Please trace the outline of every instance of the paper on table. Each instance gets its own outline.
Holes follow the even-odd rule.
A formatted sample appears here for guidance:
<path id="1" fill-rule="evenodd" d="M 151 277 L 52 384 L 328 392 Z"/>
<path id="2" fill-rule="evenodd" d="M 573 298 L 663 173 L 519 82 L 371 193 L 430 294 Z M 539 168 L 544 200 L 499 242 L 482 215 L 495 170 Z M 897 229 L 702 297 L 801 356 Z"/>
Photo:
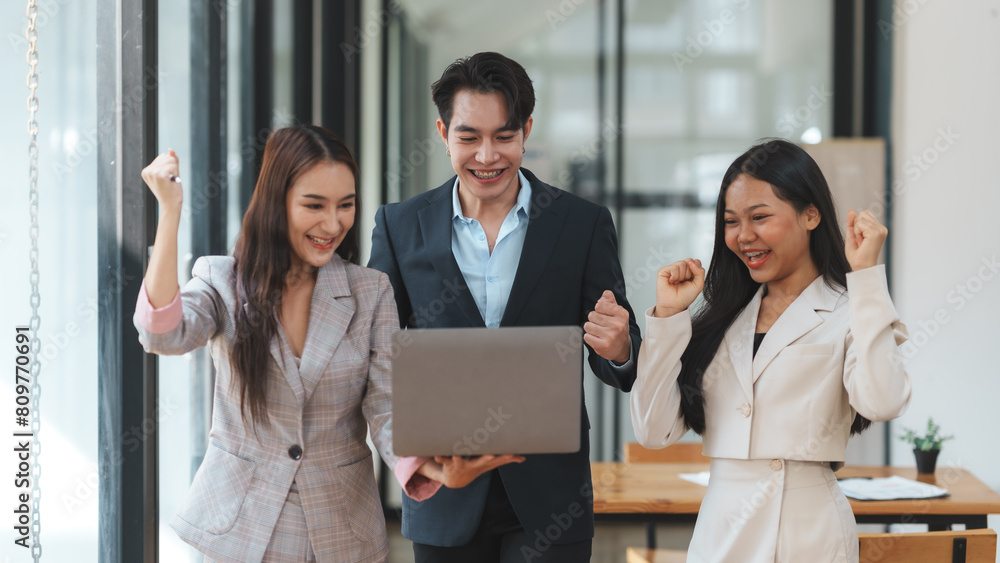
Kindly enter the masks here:
<path id="1" fill-rule="evenodd" d="M 694 483 L 707 487 L 709 480 L 710 473 L 707 471 L 696 473 L 684 473 L 678 474 L 681 478 Z"/>
<path id="2" fill-rule="evenodd" d="M 838 483 L 846 496 L 859 500 L 886 500 L 921 499 L 945 497 L 949 495 L 947 490 L 939 487 L 897 476 L 892 476 L 887 478 L 860 478 L 840 479 Z"/>

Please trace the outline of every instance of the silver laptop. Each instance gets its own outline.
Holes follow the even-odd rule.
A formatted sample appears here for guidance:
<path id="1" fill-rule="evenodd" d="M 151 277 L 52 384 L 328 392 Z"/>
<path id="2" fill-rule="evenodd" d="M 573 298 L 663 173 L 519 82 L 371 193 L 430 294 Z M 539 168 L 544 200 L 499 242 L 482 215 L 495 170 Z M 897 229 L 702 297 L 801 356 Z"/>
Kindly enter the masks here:
<path id="1" fill-rule="evenodd" d="M 392 366 L 393 410 L 393 444 L 395 455 L 410 456 L 553 453 L 572 453 L 580 449 L 583 352 L 582 329 L 577 326 L 521 327 L 405 330 L 395 333 Z"/>

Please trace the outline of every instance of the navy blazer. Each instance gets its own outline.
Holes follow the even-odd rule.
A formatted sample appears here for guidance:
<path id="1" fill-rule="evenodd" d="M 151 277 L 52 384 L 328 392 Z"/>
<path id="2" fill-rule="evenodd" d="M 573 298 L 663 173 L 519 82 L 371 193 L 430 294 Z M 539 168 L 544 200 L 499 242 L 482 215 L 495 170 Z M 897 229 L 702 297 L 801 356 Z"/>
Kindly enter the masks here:
<path id="1" fill-rule="evenodd" d="M 608 209 L 543 183 L 527 169 L 520 169 L 532 185 L 532 200 L 525 243 L 500 326 L 530 326 L 583 325 L 605 289 L 613 290 L 617 302 L 628 310 L 633 360 L 637 359 L 642 335 L 626 298 L 614 224 Z M 485 323 L 454 257 L 451 246 L 454 177 L 437 188 L 400 203 L 384 205 L 377 212 L 369 266 L 387 273 L 394 289 L 401 325 L 405 328 L 485 327 Z M 506 465 L 498 469 L 512 505 L 529 538 L 540 539 L 539 545 L 571 543 L 593 538 L 593 498 L 589 454 L 589 420 L 584 406 L 581 412 L 581 450 L 572 454 L 528 455 L 523 463 Z M 418 543 L 439 546 L 459 546 L 470 542 L 478 526 L 489 490 L 489 472 L 462 489 L 441 488 L 433 497 L 420 503 L 404 496 L 402 535 Z M 620 373 L 588 347 L 590 365 L 602 382 L 628 392 L 636 378 L 635 362 L 630 369 Z"/>

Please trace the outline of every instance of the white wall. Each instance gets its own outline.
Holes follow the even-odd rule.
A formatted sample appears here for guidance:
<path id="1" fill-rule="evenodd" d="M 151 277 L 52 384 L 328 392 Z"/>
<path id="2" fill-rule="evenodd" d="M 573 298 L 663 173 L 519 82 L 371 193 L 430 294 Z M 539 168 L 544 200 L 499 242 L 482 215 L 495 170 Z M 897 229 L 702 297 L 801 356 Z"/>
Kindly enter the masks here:
<path id="1" fill-rule="evenodd" d="M 995 355 L 1000 346 L 1000 142 L 996 137 L 1000 130 L 1000 0 L 964 0 L 955 3 L 936 0 L 897 0 L 894 23 L 893 166 L 895 176 L 892 242 L 894 265 L 893 294 L 899 313 L 910 329 L 908 369 L 913 381 L 913 396 L 908 412 L 893 426 L 896 434 L 901 426 L 921 428 L 930 414 L 956 439 L 945 444 L 939 463 L 965 466 L 994 490 L 1000 490 L 1000 421 L 996 411 L 1000 393 L 1000 372 Z M 893 465 L 913 465 L 913 456 L 902 442 L 892 441 Z M 1000 530 L 1000 517 L 993 516 L 990 527 Z"/>

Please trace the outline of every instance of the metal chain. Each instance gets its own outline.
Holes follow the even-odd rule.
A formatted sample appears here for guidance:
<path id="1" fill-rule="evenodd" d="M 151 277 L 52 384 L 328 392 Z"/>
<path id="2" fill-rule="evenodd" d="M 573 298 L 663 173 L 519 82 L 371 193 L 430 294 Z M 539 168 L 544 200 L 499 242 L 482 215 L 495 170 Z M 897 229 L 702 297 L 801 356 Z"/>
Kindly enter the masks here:
<path id="1" fill-rule="evenodd" d="M 41 391 L 39 381 L 40 363 L 38 358 L 41 348 L 38 332 L 40 324 L 39 309 L 40 302 L 39 285 L 38 252 L 38 179 L 39 175 L 38 160 L 38 135 L 39 127 L 35 116 L 39 105 L 36 93 L 38 82 L 37 66 L 38 54 L 36 49 L 37 33 L 36 21 L 37 11 L 36 0 L 28 0 L 26 12 L 28 19 L 26 37 L 28 41 L 27 62 L 30 68 L 27 78 L 28 93 L 27 108 L 29 113 L 28 130 L 31 139 L 29 146 L 29 194 L 31 223 L 30 228 L 31 246 L 30 253 L 31 273 L 30 271 L 31 293 L 30 301 L 32 312 L 30 323 L 32 360 L 30 367 L 30 374 L 32 379 L 31 396 L 31 428 L 33 436 L 31 449 L 33 458 L 32 475 L 32 525 L 33 539 L 31 551 L 34 562 L 38 563 L 41 559 L 42 549 L 40 538 L 41 521 L 40 516 L 41 491 L 39 485 L 41 473 L 41 466 L 39 462 L 41 452 L 40 431 L 40 411 L 39 407 Z"/>

